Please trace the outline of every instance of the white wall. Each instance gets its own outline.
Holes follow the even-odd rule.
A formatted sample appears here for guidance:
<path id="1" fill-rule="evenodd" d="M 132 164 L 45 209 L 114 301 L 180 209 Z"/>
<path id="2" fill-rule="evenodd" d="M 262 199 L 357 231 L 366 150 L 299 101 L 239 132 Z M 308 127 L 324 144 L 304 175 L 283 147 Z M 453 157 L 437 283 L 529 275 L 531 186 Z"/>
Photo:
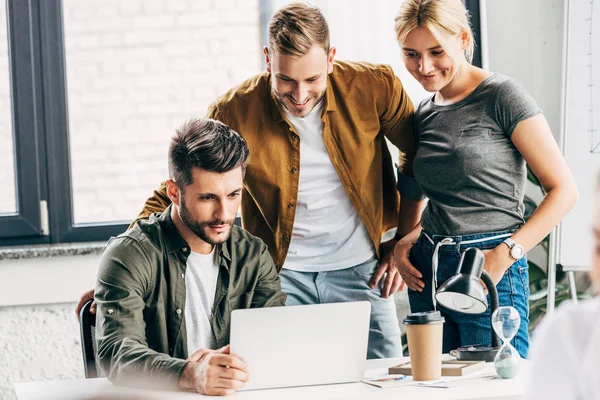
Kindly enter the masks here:
<path id="1" fill-rule="evenodd" d="M 556 139 L 560 137 L 561 122 L 560 118 L 561 106 L 563 19 L 564 0 L 482 0 L 486 6 L 489 70 L 517 79 L 535 99 L 542 110 Z M 544 268 L 547 262 L 543 249 L 537 248 L 530 251 L 529 258 Z M 527 194 L 537 201 L 541 200 L 542 196 L 539 190 L 528 183 Z"/>
<path id="2" fill-rule="evenodd" d="M 13 383 L 30 381 L 83 378 L 83 364 L 81 352 L 78 325 L 74 312 L 75 302 L 66 304 L 36 305 L 9 307 L 0 307 L 0 400 L 15 400 L 16 396 L 14 392 Z"/>
<path id="3" fill-rule="evenodd" d="M 517 79 L 530 93 L 539 104 L 556 138 L 560 135 L 561 84 L 562 66 L 563 14 L 564 0 L 484 0 L 487 8 L 488 42 L 489 69 Z"/>

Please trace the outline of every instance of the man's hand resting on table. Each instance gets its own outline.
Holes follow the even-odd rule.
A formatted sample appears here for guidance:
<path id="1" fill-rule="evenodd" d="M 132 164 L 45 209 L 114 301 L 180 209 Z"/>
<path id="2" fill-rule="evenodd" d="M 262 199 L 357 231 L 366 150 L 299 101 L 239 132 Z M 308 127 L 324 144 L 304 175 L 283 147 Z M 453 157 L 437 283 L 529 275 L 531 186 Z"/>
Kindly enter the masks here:
<path id="1" fill-rule="evenodd" d="M 232 394 L 238 389 L 242 387 L 249 377 L 246 370 L 246 364 L 238 358 L 230 354 L 230 347 L 226 346 L 217 350 L 200 349 L 187 358 L 187 363 L 179 379 L 179 387 L 184 390 L 192 390 L 205 395 L 221 396 Z"/>

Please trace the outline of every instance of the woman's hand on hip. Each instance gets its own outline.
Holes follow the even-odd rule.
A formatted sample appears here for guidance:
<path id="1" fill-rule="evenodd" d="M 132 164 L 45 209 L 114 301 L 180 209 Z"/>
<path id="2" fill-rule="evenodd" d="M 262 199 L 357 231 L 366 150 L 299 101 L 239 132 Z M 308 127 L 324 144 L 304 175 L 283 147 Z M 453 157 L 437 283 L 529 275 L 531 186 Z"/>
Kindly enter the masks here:
<path id="1" fill-rule="evenodd" d="M 422 274 L 411 264 L 409 257 L 410 251 L 414 243 L 410 242 L 398 242 L 394 249 L 394 253 L 395 265 L 399 273 L 406 284 L 411 290 L 422 292 L 425 285 L 422 279 Z"/>

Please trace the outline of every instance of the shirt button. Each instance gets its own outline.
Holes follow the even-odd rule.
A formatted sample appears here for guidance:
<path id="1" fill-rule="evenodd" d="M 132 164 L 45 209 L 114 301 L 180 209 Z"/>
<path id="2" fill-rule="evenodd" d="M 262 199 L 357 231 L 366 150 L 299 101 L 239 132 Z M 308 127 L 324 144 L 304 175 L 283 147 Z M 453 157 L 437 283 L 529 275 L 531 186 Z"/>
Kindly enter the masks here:
<path id="1" fill-rule="evenodd" d="M 185 274 L 183 272 L 181 275 L 182 278 L 185 278 Z"/>
<path id="2" fill-rule="evenodd" d="M 107 312 L 110 316 L 111 315 L 114 313 L 114 309 L 108 309 Z"/>
<path id="3" fill-rule="evenodd" d="M 177 309 L 176 312 L 178 315 L 181 315 L 182 311 L 181 309 Z"/>
<path id="4" fill-rule="evenodd" d="M 291 173 L 295 173 L 299 170 L 295 167 L 291 169 Z"/>
<path id="5" fill-rule="evenodd" d="M 292 137 L 294 140 L 298 140 L 299 136 L 297 134 L 293 134 Z"/>
<path id="6" fill-rule="evenodd" d="M 290 209 L 294 207 L 294 204 L 290 203 L 289 202 L 288 207 Z"/>
<path id="7" fill-rule="evenodd" d="M 183 252 L 187 252 L 188 250 L 188 248 L 187 247 L 183 247 L 182 250 Z"/>
<path id="8" fill-rule="evenodd" d="M 284 238 L 284 240 L 288 241 L 290 238 L 288 235 L 285 235 Z"/>

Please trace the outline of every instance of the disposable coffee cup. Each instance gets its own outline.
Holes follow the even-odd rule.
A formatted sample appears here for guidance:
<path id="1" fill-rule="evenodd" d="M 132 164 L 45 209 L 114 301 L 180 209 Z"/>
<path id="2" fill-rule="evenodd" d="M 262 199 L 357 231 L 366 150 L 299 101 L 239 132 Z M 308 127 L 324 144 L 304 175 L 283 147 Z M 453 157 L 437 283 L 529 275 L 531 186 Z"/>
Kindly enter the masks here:
<path id="1" fill-rule="evenodd" d="M 439 311 L 426 312 L 409 314 L 404 321 L 406 328 L 412 374 L 414 381 L 426 381 L 441 379 L 442 366 L 441 362 L 443 337 L 443 327 L 444 319 Z"/>

